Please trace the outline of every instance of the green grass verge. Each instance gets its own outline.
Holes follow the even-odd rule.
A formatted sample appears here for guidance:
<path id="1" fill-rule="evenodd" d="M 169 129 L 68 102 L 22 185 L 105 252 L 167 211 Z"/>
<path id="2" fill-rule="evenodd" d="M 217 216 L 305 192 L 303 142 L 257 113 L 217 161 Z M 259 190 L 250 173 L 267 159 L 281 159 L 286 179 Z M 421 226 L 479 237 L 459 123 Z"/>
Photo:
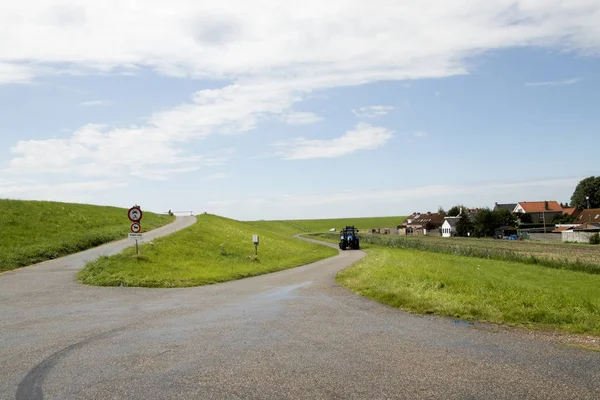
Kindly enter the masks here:
<path id="1" fill-rule="evenodd" d="M 197 286 L 227 281 L 273 272 L 302 265 L 339 254 L 336 249 L 269 232 L 241 222 L 208 214 L 198 216 L 198 222 L 189 228 L 140 246 L 140 255 L 136 256 L 134 248 L 129 248 L 120 254 L 109 257 L 104 257 L 89 263 L 77 275 L 82 283 L 101 286 L 179 287 Z M 252 241 L 252 234 L 258 234 L 260 238 L 257 258 L 254 254 L 255 250 Z"/>
<path id="2" fill-rule="evenodd" d="M 386 248 L 367 244 L 368 256 L 337 275 L 337 282 L 358 294 L 385 304 L 408 311 L 423 314 L 433 313 L 468 320 L 475 320 L 534 328 L 554 328 L 567 332 L 600 335 L 600 276 L 570 271 L 551 269 L 515 262 L 483 259 L 413 250 Z"/>
<path id="3" fill-rule="evenodd" d="M 377 228 L 395 228 L 403 222 L 406 217 L 398 216 L 390 216 L 388 217 L 343 218 L 330 219 L 294 220 L 258 221 L 248 221 L 249 224 L 269 230 L 273 232 L 290 235 L 301 233 L 328 232 L 332 227 L 338 231 L 347 225 L 354 225 L 357 229 L 362 230 Z"/>
<path id="4" fill-rule="evenodd" d="M 132 224 L 127 218 L 127 209 L 114 207 L 39 201 L 25 201 L 0 199 L 0 272 L 6 271 L 60 257 L 97 246 L 114 240 L 126 238 Z M 176 217 L 145 212 L 141 223 L 144 232 L 172 222 Z"/>

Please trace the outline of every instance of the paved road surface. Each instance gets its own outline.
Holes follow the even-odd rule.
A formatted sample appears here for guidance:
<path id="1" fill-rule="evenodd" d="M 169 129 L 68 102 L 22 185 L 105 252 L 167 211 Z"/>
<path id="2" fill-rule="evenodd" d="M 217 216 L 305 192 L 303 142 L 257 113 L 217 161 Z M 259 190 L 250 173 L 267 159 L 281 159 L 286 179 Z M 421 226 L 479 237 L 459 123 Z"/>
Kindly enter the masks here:
<path id="1" fill-rule="evenodd" d="M 495 330 L 478 329 L 446 319 L 415 316 L 360 298 L 335 283 L 335 273 L 363 257 L 363 252 L 347 251 L 333 258 L 287 271 L 211 286 L 183 289 L 103 288 L 79 286 L 73 275 L 88 257 L 113 253 L 124 247 L 123 243 L 108 245 L 90 252 L 0 275 L 0 399 L 346 399 L 600 399 L 600 354 Z M 161 229 L 164 234 L 195 222 L 192 218 L 180 218 L 175 225 Z"/>

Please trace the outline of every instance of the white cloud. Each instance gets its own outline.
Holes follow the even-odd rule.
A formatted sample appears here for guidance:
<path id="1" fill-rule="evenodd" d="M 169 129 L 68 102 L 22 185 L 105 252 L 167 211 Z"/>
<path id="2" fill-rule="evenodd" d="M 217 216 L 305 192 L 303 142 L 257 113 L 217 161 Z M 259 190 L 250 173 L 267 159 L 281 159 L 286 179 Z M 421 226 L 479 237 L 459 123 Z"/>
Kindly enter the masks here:
<path id="1" fill-rule="evenodd" d="M 85 101 L 80 104 L 83 106 L 97 106 L 109 104 L 108 103 L 107 101 L 99 100 L 92 100 L 90 101 Z"/>
<path id="2" fill-rule="evenodd" d="M 289 142 L 276 143 L 272 145 L 281 149 L 277 154 L 288 160 L 323 158 L 332 158 L 344 156 L 360 150 L 376 149 L 384 144 L 393 137 L 393 132 L 383 127 L 375 127 L 365 123 L 360 123 L 352 130 L 347 132 L 341 137 L 333 139 L 325 140 L 299 138 Z"/>
<path id="3" fill-rule="evenodd" d="M 239 0 L 220 2 L 172 0 L 167 3 L 156 0 L 145 1 L 142 8 L 137 3 L 114 0 L 81 2 L 26 0 L 0 3 L 0 84 L 32 82 L 41 77 L 58 75 L 135 74 L 144 67 L 169 76 L 225 80 L 232 83 L 219 89 L 198 91 L 189 102 L 149 116 L 143 125 L 122 127 L 87 125 L 61 139 L 21 141 L 11 148 L 14 155 L 7 172 L 17 174 L 44 172 L 120 179 L 131 175 L 161 180 L 170 174 L 194 170 L 221 161 L 188 153 L 188 142 L 216 134 L 238 134 L 253 131 L 260 122 L 270 117 L 292 123 L 313 123 L 319 118 L 315 114 L 293 112 L 291 107 L 323 89 L 385 81 L 443 77 L 469 73 L 471 57 L 490 50 L 527 46 L 543 46 L 593 54 L 600 52 L 600 3 L 596 0 L 533 0 L 470 2 L 373 0 L 369 2 L 356 0 L 304 1 L 300 8 L 295 1 Z M 294 158 L 335 157 L 362 148 L 350 135 L 330 141 L 299 140 L 288 146 L 286 156 Z M 383 128 L 371 128 L 381 130 L 373 143 L 385 142 L 389 133 Z M 371 115 L 385 115 L 387 107 L 362 110 Z M 322 144 L 332 148 L 317 149 Z"/>
<path id="4" fill-rule="evenodd" d="M 9 63 L 2 62 L 2 57 L 0 53 L 0 85 L 10 83 L 26 83 L 31 81 L 35 75 L 35 73 L 28 65 Z"/>
<path id="5" fill-rule="evenodd" d="M 362 107 L 357 110 L 352 110 L 355 115 L 359 117 L 375 118 L 375 117 L 388 115 L 387 114 L 396 107 L 391 106 L 373 105 L 375 106 Z"/>
<path id="6" fill-rule="evenodd" d="M 486 50 L 529 45 L 560 46 L 588 53 L 598 52 L 600 44 L 600 5 L 597 0 L 581 0 L 566 2 L 559 0 L 492 0 L 484 2 L 409 1 L 385 0 L 360 1 L 356 0 L 304 1 L 301 8 L 292 0 L 273 2 L 268 0 L 212 2 L 187 0 L 173 0 L 167 3 L 156 0 L 145 1 L 142 8 L 135 3 L 112 0 L 97 2 L 80 2 L 26 0 L 18 2 L 1 2 L 0 11 L 0 62 L 10 64 L 25 72 L 12 75 L 19 81 L 32 78 L 31 74 L 108 72 L 135 73 L 137 67 L 148 66 L 164 74 L 205 78 L 241 77 L 280 74 L 293 78 L 302 75 L 355 77 L 364 82 L 386 76 L 395 78 L 421 75 L 419 70 L 425 66 L 424 75 L 446 75 L 465 71 L 464 58 Z M 29 60 L 43 68 L 34 71 L 20 60 Z"/>
<path id="7" fill-rule="evenodd" d="M 203 180 L 215 180 L 224 179 L 230 176 L 230 174 L 226 173 L 216 173 L 200 178 Z"/>
<path id="8" fill-rule="evenodd" d="M 572 78 L 572 79 L 557 81 L 535 82 L 530 82 L 526 83 L 526 86 L 558 86 L 571 85 L 579 82 L 583 79 L 581 78 Z"/>
<path id="9" fill-rule="evenodd" d="M 422 138 L 427 137 L 430 135 L 427 132 L 419 131 L 415 132 L 413 134 L 414 137 Z"/>
<path id="10" fill-rule="evenodd" d="M 304 125 L 311 124 L 322 121 L 323 118 L 311 112 L 291 112 L 282 116 L 282 120 L 286 123 L 292 125 Z"/>

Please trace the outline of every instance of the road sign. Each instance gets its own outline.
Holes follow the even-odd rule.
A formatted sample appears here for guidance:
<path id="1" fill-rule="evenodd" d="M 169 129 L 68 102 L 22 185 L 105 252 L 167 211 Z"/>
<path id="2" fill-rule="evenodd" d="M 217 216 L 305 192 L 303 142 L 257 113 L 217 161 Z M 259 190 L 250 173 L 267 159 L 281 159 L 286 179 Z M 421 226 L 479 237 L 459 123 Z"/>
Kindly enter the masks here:
<path id="1" fill-rule="evenodd" d="M 141 221 L 143 214 L 142 209 L 138 206 L 134 206 L 128 210 L 128 217 L 132 222 L 137 223 Z"/>
<path id="2" fill-rule="evenodd" d="M 143 238 L 143 234 L 139 233 L 129 233 L 129 238 L 135 240 L 142 240 Z"/>
<path id="3" fill-rule="evenodd" d="M 253 243 L 256 245 L 260 244 L 259 243 L 259 236 L 257 235 L 253 235 Z"/>
<path id="4" fill-rule="evenodd" d="M 141 231 L 141 227 L 140 223 L 133 223 L 131 226 L 131 232 L 135 233 L 139 233 Z"/>

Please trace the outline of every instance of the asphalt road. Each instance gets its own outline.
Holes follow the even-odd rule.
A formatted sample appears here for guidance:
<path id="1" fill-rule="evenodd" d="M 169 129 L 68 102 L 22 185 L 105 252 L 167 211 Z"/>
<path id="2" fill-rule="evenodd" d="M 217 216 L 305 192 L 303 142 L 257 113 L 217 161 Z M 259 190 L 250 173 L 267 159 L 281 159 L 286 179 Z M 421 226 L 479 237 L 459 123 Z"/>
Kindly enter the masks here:
<path id="1" fill-rule="evenodd" d="M 0 399 L 361 399 L 600 399 L 600 353 L 563 345 L 498 329 L 475 327 L 443 318 L 414 316 L 357 296 L 336 284 L 334 274 L 364 256 L 360 251 L 346 251 L 333 258 L 299 268 L 223 284 L 187 289 L 104 288 L 79 285 L 73 276 L 87 259 L 120 251 L 128 242 L 121 242 L 80 254 L 0 275 Z M 189 216 L 151 235 L 171 232 L 195 222 Z"/>

